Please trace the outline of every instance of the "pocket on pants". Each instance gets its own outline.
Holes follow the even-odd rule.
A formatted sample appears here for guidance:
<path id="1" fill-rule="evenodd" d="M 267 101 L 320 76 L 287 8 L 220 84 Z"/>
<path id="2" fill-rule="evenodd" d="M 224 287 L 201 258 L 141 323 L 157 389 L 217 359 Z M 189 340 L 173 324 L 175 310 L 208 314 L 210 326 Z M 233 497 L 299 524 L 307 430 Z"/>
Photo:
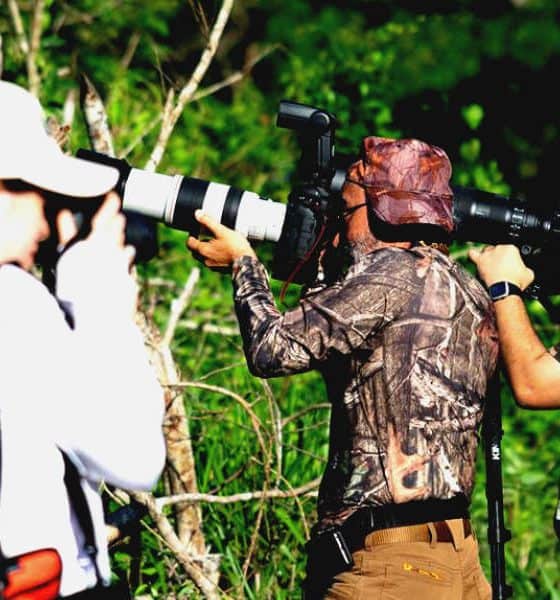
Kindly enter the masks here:
<path id="1" fill-rule="evenodd" d="M 452 570 L 441 565 L 426 561 L 410 558 L 398 558 L 386 567 L 386 578 L 383 590 L 382 600 L 400 600 L 408 598 L 428 598 L 432 600 L 449 600 L 451 588 L 458 574 Z"/>
<path id="2" fill-rule="evenodd" d="M 359 551 L 353 554 L 354 560 L 354 565 L 352 569 L 338 574 L 333 580 L 332 584 L 323 600 L 381 600 L 386 578 L 386 567 L 384 563 L 377 561 L 371 562 L 364 558 L 366 553 L 363 551 Z"/>

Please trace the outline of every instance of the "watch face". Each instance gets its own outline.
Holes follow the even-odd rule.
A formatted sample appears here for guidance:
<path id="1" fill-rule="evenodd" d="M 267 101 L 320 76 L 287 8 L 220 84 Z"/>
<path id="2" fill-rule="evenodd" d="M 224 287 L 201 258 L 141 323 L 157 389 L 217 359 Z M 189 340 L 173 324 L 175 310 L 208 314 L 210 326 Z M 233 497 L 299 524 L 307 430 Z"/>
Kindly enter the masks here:
<path id="1" fill-rule="evenodd" d="M 494 284 L 490 286 L 489 291 L 492 300 L 496 300 L 505 297 L 509 294 L 509 287 L 505 281 L 501 281 Z"/>
<path id="2" fill-rule="evenodd" d="M 491 299 L 495 301 L 513 295 L 522 296 L 522 292 L 518 286 L 508 281 L 501 281 L 489 286 L 488 290 L 491 298 Z"/>

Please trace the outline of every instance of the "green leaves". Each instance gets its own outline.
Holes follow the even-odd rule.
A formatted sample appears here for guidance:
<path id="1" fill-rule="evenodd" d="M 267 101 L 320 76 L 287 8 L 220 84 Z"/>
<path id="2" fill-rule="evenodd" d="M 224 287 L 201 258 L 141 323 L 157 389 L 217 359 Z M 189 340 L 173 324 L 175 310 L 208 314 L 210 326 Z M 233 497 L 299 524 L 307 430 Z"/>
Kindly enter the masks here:
<path id="1" fill-rule="evenodd" d="M 471 104 L 462 108 L 462 115 L 469 128 L 475 131 L 479 126 L 481 122 L 484 117 L 484 111 L 483 107 L 478 104 Z"/>

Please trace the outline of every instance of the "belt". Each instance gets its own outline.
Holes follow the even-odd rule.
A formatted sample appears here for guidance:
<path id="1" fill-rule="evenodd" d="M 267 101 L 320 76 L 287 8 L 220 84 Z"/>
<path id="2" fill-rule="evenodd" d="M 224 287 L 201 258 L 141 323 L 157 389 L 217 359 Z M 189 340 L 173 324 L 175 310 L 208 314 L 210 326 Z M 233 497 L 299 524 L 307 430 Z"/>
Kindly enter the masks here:
<path id="1" fill-rule="evenodd" d="M 370 533 L 367 540 L 368 544 L 376 545 L 392 543 L 419 542 L 432 542 L 432 534 L 427 524 L 420 524 L 379 530 Z M 453 535 L 446 521 L 437 521 L 433 523 L 436 534 L 436 538 L 438 542 L 453 542 Z M 472 527 L 469 519 L 463 518 L 462 521 L 464 538 L 469 537 L 472 533 Z"/>
<path id="2" fill-rule="evenodd" d="M 373 532 L 423 524 L 431 522 L 443 522 L 447 520 L 460 518 L 469 520 L 468 501 L 464 495 L 459 495 L 449 499 L 430 499 L 399 504 L 392 504 L 375 507 L 363 507 L 354 513 L 338 528 L 351 552 L 363 548 L 365 537 Z M 424 526 L 423 531 L 428 531 Z M 440 541 L 446 541 L 439 537 Z"/>

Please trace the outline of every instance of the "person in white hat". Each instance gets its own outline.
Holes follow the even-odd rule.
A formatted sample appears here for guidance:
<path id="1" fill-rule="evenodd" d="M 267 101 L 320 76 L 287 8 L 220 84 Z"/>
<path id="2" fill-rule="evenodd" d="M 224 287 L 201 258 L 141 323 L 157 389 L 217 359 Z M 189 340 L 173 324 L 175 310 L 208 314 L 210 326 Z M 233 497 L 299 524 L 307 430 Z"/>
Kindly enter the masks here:
<path id="1" fill-rule="evenodd" d="M 119 177 L 115 169 L 66 156 L 46 133 L 40 104 L 29 92 L 9 82 L 0 82 L 0 577 L 7 598 L 26 577 L 21 572 L 22 556 L 30 554 L 29 569 L 57 581 L 39 582 L 53 591 L 51 597 L 93 598 L 118 597 L 109 586 L 111 576 L 102 505 L 98 489 L 100 481 L 128 489 L 151 489 L 163 469 L 165 452 L 161 426 L 164 412 L 163 393 L 147 356 L 142 337 L 134 321 L 138 290 L 129 272 L 134 250 L 124 244 L 125 221 L 118 196 L 112 191 Z M 77 205 L 85 198 L 108 195 L 93 219 L 88 237 L 70 246 L 56 264 L 56 289 L 53 295 L 31 272 L 40 243 L 56 234 L 62 247 L 76 234 L 76 226 L 69 210 L 58 214 L 56 232 L 50 230 L 44 211 L 51 198 L 46 192 L 65 195 Z M 47 548 L 60 568 L 51 573 L 31 560 Z"/>

